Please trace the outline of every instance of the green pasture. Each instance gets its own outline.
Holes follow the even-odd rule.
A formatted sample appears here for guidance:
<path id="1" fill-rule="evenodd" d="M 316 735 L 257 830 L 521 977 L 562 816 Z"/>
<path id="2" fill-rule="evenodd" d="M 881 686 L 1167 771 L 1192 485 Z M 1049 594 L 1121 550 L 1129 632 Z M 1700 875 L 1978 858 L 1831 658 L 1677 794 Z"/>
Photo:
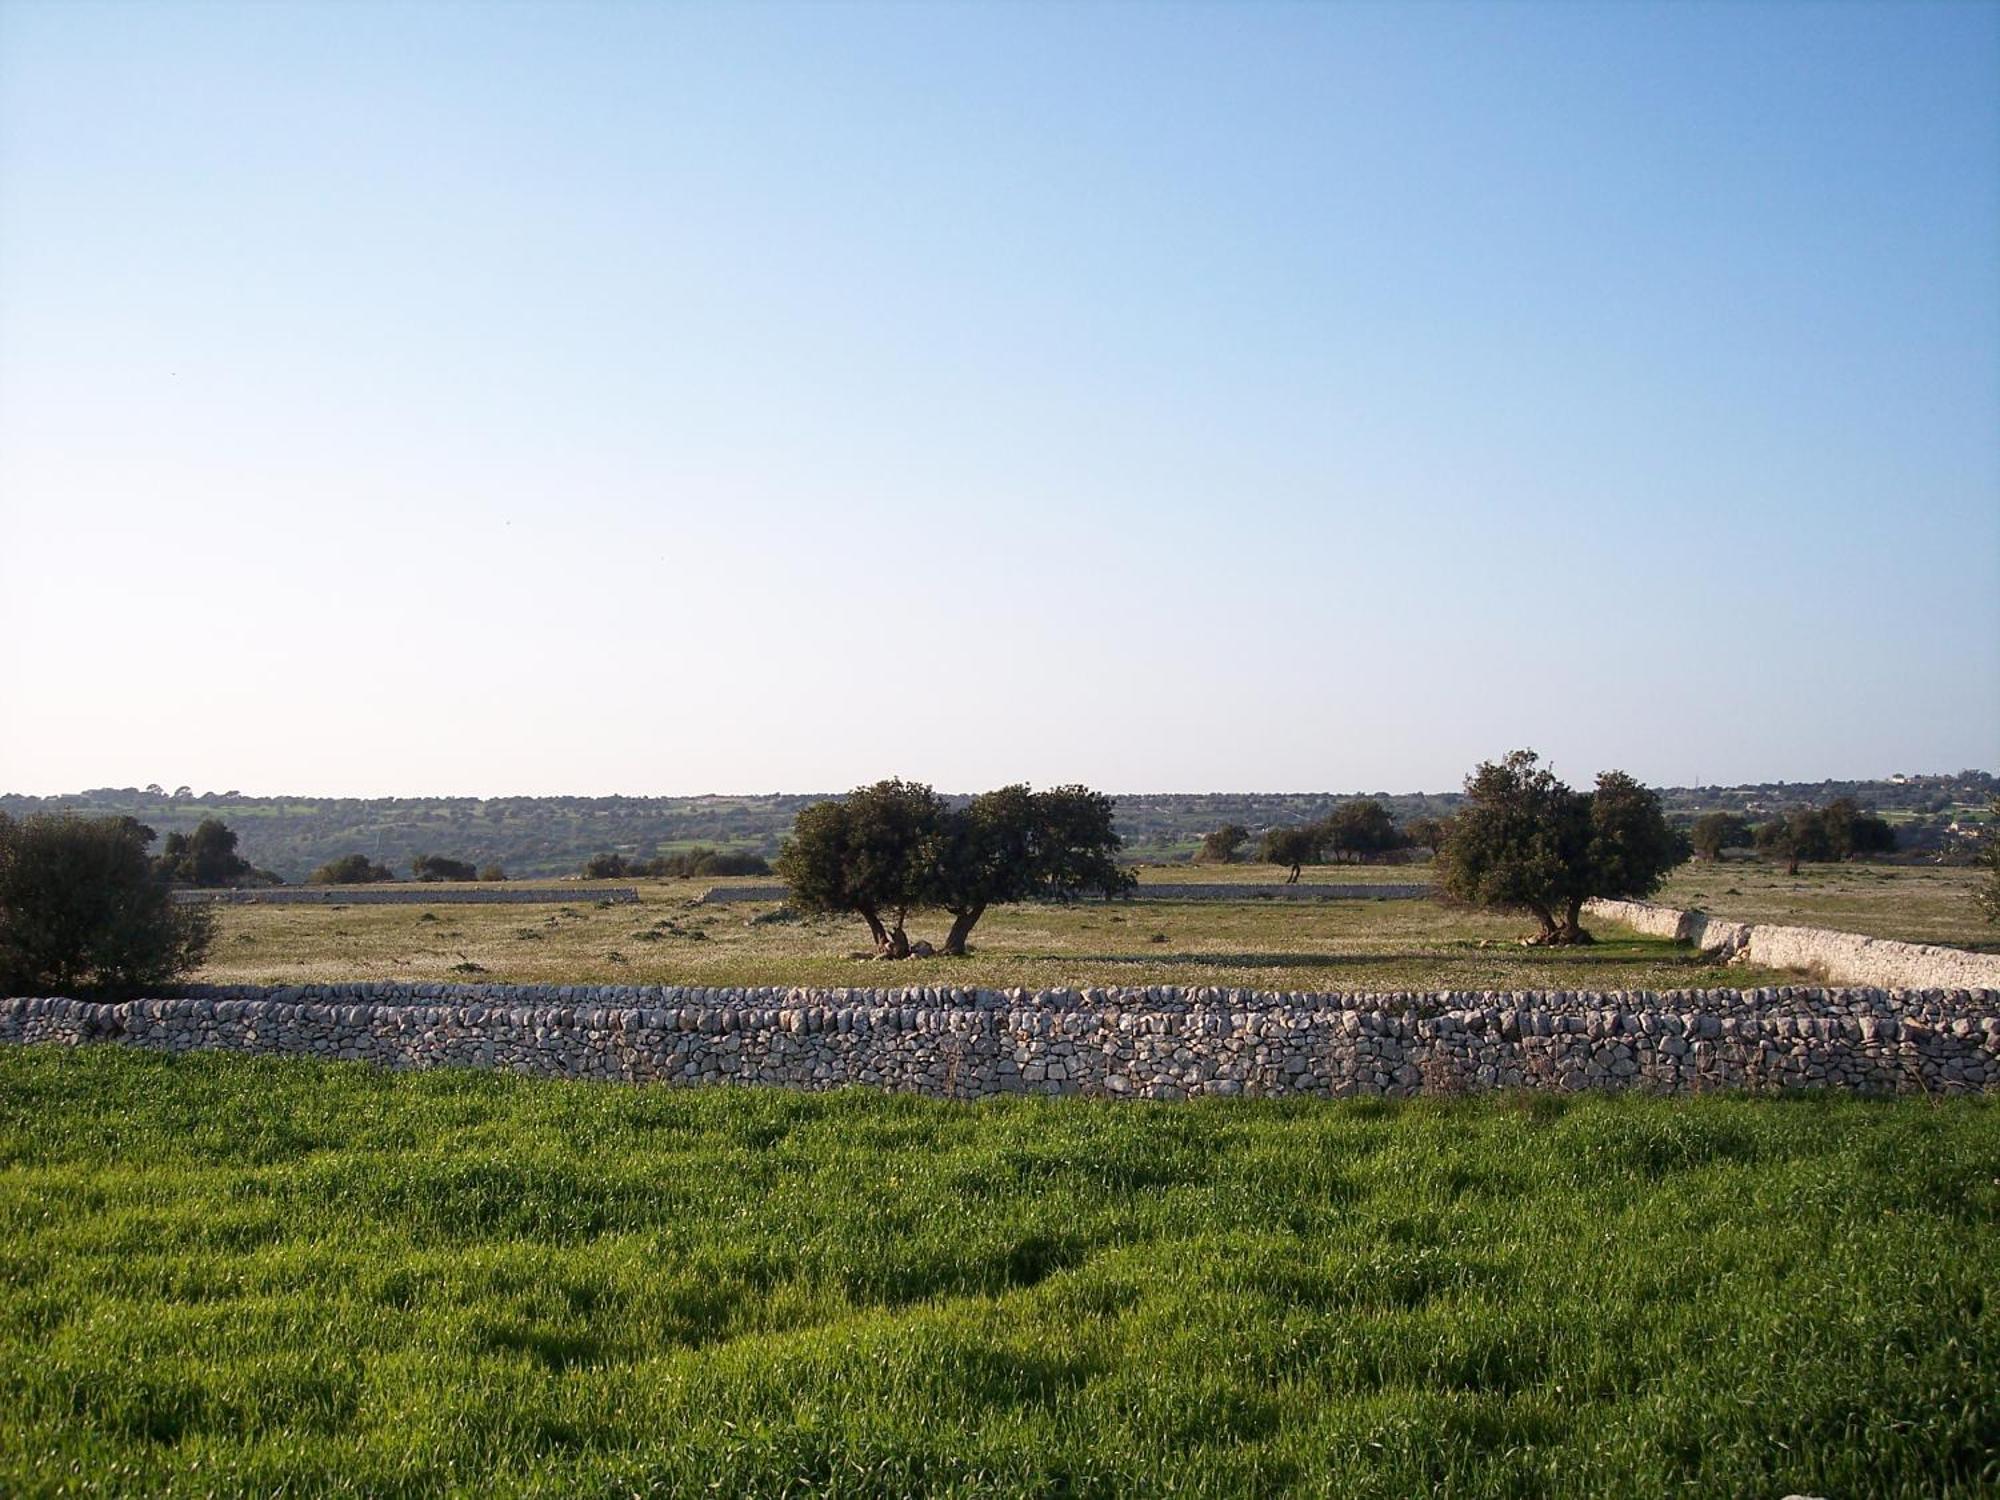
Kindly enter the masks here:
<path id="1" fill-rule="evenodd" d="M 0 1050 L 0 1493 L 11 1495 L 724 1495 L 1970 1496 L 2000 1487 L 2000 1119 L 1982 1103 L 1532 1097 L 1413 1104 L 1213 1101 L 1181 1106 L 1014 1099 L 964 1105 L 855 1092 L 676 1091 L 211 1055 L 176 1059 L 106 1048 Z"/>

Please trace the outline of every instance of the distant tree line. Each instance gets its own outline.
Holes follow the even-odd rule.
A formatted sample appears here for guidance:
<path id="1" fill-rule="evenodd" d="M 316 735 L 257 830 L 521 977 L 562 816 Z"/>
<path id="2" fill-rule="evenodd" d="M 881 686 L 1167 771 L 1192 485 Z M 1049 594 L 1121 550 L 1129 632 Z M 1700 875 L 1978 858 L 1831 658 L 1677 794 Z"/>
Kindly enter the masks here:
<path id="1" fill-rule="evenodd" d="M 294 881 L 356 849 L 392 870 L 406 871 L 415 855 L 441 849 L 481 867 L 497 863 L 515 875 L 565 875 L 602 849 L 636 860 L 695 846 L 773 857 L 800 810 L 823 798 L 824 793 L 681 797 L 332 798 L 191 791 L 150 786 L 106 787 L 46 798 L 0 793 L 0 810 L 20 819 L 40 811 L 129 816 L 167 836 L 192 833 L 203 818 L 220 818 L 242 834 L 238 852 L 255 866 Z M 1969 862 L 1980 856 L 1979 840 L 1955 831 L 1952 824 L 1980 818 L 2000 787 L 1991 773 L 1968 770 L 1956 774 L 1880 780 L 1665 789 L 1660 794 L 1669 819 L 1687 825 L 1706 812 L 1724 811 L 1761 823 L 1796 805 L 1823 806 L 1840 797 L 1896 816 L 1900 847 Z M 1266 829 L 1319 822 L 1354 795 L 1330 793 L 1129 794 L 1112 799 L 1125 858 L 1186 859 L 1214 829 L 1233 824 L 1246 829 L 1244 849 Z M 1364 792 L 1422 846 L 1421 822 L 1447 819 L 1463 798 L 1455 791 L 1430 793 Z M 952 794 L 946 802 L 961 808 L 970 798 Z"/>

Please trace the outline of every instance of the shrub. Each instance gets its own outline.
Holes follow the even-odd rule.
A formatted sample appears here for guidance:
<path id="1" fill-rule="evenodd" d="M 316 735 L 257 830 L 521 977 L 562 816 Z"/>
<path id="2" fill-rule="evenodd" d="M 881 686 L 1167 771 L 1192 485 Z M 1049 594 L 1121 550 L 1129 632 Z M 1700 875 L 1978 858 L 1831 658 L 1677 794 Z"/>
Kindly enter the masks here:
<path id="1" fill-rule="evenodd" d="M 630 872 L 627 862 L 621 855 L 614 853 L 600 853 L 590 857 L 582 866 L 582 876 L 587 879 L 612 879 L 626 877 Z"/>
<path id="2" fill-rule="evenodd" d="M 33 816 L 17 823 L 0 814 L 0 993 L 124 995 L 172 982 L 199 964 L 213 937 L 213 913 L 204 907 L 174 904 L 167 882 L 147 853 L 154 831 L 127 817 L 87 818 L 64 814 Z"/>
<path id="3" fill-rule="evenodd" d="M 1250 837 L 1248 830 L 1238 824 L 1231 823 L 1204 835 L 1201 846 L 1193 858 L 1195 863 L 1233 863 L 1239 849 Z"/>
<path id="4" fill-rule="evenodd" d="M 317 885 L 339 885 L 377 883 L 391 881 L 395 878 L 392 871 L 384 865 L 370 861 L 364 854 L 352 853 L 327 862 L 316 869 L 307 878 L 307 883 Z"/>
<path id="5" fill-rule="evenodd" d="M 249 861 L 236 853 L 237 834 L 218 819 L 204 817 L 191 834 L 175 832 L 168 835 L 158 862 L 160 873 L 175 884 L 198 887 L 221 887 L 245 880 L 254 873 Z"/>
<path id="6" fill-rule="evenodd" d="M 441 856 L 418 854 L 412 862 L 412 877 L 421 882 L 470 882 L 477 879 L 477 870 L 471 863 Z"/>
<path id="7" fill-rule="evenodd" d="M 498 863 L 490 863 L 480 868 L 477 878 L 482 882 L 504 882 L 507 878 L 504 868 Z"/>

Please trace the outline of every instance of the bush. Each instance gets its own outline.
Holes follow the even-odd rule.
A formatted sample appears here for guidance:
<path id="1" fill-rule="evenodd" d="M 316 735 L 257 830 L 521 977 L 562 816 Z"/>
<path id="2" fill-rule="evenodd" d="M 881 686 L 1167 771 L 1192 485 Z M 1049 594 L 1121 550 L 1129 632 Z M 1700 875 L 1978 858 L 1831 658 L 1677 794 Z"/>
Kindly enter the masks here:
<path id="1" fill-rule="evenodd" d="M 307 883 L 315 885 L 339 885 L 377 883 L 391 881 L 395 878 L 391 869 L 379 863 L 371 862 L 364 854 L 354 853 L 327 862 L 316 869 L 307 878 Z"/>
<path id="2" fill-rule="evenodd" d="M 699 846 L 684 852 L 656 857 L 651 860 L 623 862 L 619 874 L 660 878 L 681 878 L 770 875 L 771 864 L 761 855 L 745 851 L 720 850 Z M 614 859 L 618 856 L 599 856 Z"/>
<path id="3" fill-rule="evenodd" d="M 1241 847 L 1250 837 L 1249 832 L 1242 825 L 1231 823 L 1212 831 L 1204 836 L 1201 846 L 1194 856 L 1194 863 L 1233 863 Z"/>
<path id="4" fill-rule="evenodd" d="M 471 863 L 441 856 L 418 854 L 412 862 L 412 877 L 421 882 L 470 882 L 477 879 L 479 873 Z"/>
<path id="5" fill-rule="evenodd" d="M 243 881 L 255 874 L 249 861 L 236 853 L 237 834 L 218 819 L 204 817 L 191 834 L 176 832 L 168 835 L 159 860 L 159 870 L 169 880 L 178 884 L 197 887 L 222 887 Z"/>
<path id="6" fill-rule="evenodd" d="M 582 867 L 582 877 L 588 879 L 612 879 L 626 877 L 630 870 L 624 858 L 616 853 L 600 853 L 590 857 Z"/>
<path id="7" fill-rule="evenodd" d="M 477 878 L 482 882 L 504 882 L 507 878 L 504 868 L 498 863 L 490 863 L 480 868 Z"/>
<path id="8" fill-rule="evenodd" d="M 169 983 L 199 965 L 213 937 L 213 913 L 204 907 L 175 905 L 168 884 L 147 853 L 154 831 L 127 817 L 85 818 L 62 814 L 33 816 L 17 823 L 0 814 L 0 992 L 11 994 L 82 994 L 127 995 Z"/>

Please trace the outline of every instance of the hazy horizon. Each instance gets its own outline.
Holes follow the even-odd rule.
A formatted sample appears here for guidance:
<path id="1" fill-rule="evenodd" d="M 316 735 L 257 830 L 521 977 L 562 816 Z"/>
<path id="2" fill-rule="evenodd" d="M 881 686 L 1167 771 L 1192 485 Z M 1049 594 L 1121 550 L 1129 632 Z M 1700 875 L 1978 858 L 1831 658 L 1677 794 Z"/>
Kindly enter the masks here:
<path id="1" fill-rule="evenodd" d="M 1158 6 L 72 5 L 7 0 L 0 19 L 0 787 L 40 796 L 156 782 L 294 795 L 693 795 L 715 785 L 837 790 L 899 773 L 954 790 L 1078 781 L 1116 791 L 1456 788 L 1476 762 L 1532 745 L 1574 783 L 1616 766 L 1658 786 L 1863 779 L 2000 764 L 2000 6 Z"/>
<path id="2" fill-rule="evenodd" d="M 176 785 L 188 785 L 190 799 L 232 796 L 248 800 L 482 800 L 618 798 L 680 800 L 839 796 L 854 789 L 850 786 L 802 787 L 661 792 L 630 788 L 600 792 L 566 790 L 469 792 L 448 790 L 416 791 L 344 792 L 299 788 L 273 789 L 209 787 L 148 781 L 69 787 L 46 790 L 0 786 L 0 796 L 34 797 L 46 800 L 110 790 L 144 791 L 147 786 L 161 785 L 161 795 L 174 800 Z M 1437 796 L 1463 793 L 1462 779 L 1449 786 L 1253 787 L 1236 786 L 1149 788 L 1106 786 L 1096 788 L 1115 797 L 1266 797 Z M 1813 786 L 1831 783 L 1887 782 L 1893 775 L 1956 777 L 1969 771 L 1992 775 L 2000 772 L 1981 765 L 1807 778 L 1763 777 L 1734 782 L 1651 783 L 1661 787 L 1690 790 L 1772 785 Z M 957 786 L 934 783 L 936 791 L 949 796 L 971 795 L 1003 783 Z M 1559 777 L 1579 786 L 1593 781 L 1596 772 L 1582 773 L 1561 765 L 1552 765 Z"/>

